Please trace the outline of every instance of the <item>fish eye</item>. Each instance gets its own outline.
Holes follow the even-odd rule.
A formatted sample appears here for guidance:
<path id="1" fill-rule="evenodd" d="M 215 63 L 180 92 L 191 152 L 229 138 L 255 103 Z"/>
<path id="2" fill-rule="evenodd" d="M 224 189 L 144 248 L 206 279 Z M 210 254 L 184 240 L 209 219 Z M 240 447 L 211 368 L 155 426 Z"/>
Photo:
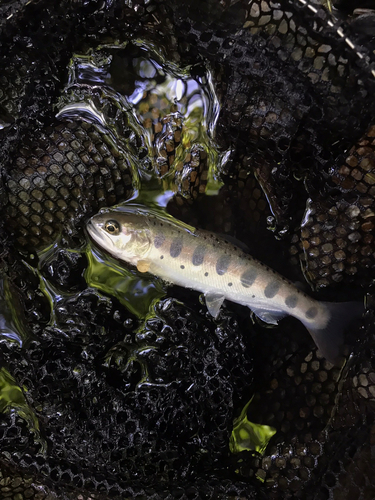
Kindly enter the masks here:
<path id="1" fill-rule="evenodd" d="M 119 223 L 115 220 L 108 220 L 105 224 L 105 229 L 109 234 L 114 235 L 118 235 L 120 232 L 121 228 Z"/>

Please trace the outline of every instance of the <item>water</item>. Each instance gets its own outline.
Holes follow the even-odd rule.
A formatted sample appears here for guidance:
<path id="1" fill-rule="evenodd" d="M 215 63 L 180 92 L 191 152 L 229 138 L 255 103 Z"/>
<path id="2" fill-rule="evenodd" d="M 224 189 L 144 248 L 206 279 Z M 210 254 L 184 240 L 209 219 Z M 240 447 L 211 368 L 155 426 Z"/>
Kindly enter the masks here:
<path id="1" fill-rule="evenodd" d="M 221 185 L 217 178 L 217 170 L 221 156 L 213 139 L 219 108 L 218 100 L 213 89 L 211 74 L 207 71 L 203 76 L 195 79 L 191 77 L 189 69 L 179 68 L 162 59 L 160 55 L 141 42 L 122 48 L 104 47 L 87 55 L 75 54 L 71 60 L 67 85 L 57 107 L 57 118 L 77 118 L 91 121 L 111 132 L 115 141 L 121 144 L 131 160 L 135 182 L 135 193 L 131 202 L 137 202 L 151 208 L 159 208 L 165 212 L 168 202 L 178 193 L 189 202 L 195 194 L 190 186 L 189 177 L 194 169 L 186 159 L 191 155 L 204 159 L 203 166 L 206 171 L 200 173 L 207 179 L 205 192 L 216 194 Z M 85 277 L 88 284 L 101 292 L 117 297 L 132 313 L 144 319 L 153 301 L 165 295 L 165 286 L 155 278 L 141 278 L 134 270 L 125 268 L 89 244 L 86 251 L 89 263 Z M 125 114 L 129 132 L 142 137 L 147 148 L 147 155 L 142 159 L 137 158 L 127 146 L 121 133 Z M 40 256 L 41 266 L 47 254 L 43 251 Z M 184 183 L 188 185 L 187 189 L 182 187 Z"/>
<path id="2" fill-rule="evenodd" d="M 139 41 L 134 45 L 120 47 L 104 46 L 87 54 L 74 54 L 69 67 L 67 84 L 56 107 L 56 119 L 70 118 L 93 122 L 112 136 L 113 140 L 125 151 L 133 170 L 134 186 L 134 197 L 115 208 L 120 210 L 130 204 L 138 204 L 166 214 L 169 204 L 177 199 L 188 207 L 198 196 L 211 196 L 217 194 L 221 186 L 218 177 L 218 173 L 229 157 L 229 151 L 219 152 L 214 141 L 215 128 L 220 108 L 209 71 L 200 72 L 201 76 L 192 78 L 190 68 L 179 68 L 164 59 L 147 44 Z M 133 314 L 139 318 L 141 333 L 143 320 L 155 314 L 154 306 L 166 293 L 166 284 L 156 277 L 142 276 L 135 270 L 119 263 L 88 242 L 86 247 L 71 252 L 85 252 L 88 263 L 84 276 L 87 284 L 101 294 L 117 298 Z M 77 292 L 57 289 L 41 271 L 52 262 L 60 245 L 56 242 L 48 248 L 40 252 L 38 267 L 33 269 L 39 276 L 41 289 L 47 298 L 50 306 L 50 326 L 57 330 L 62 327 L 55 312 Z M 235 424 L 232 436 L 232 453 L 243 449 L 262 450 L 274 432 L 259 425 L 256 433 L 247 418 L 243 418 Z M 9 339 L 21 343 L 26 334 L 20 326 L 12 323 L 13 330 L 3 332 Z M 116 355 L 116 346 L 107 353 L 105 363 L 110 364 Z M 134 148 L 135 137 L 141 137 L 143 142 L 141 148 Z M 147 369 L 143 369 L 141 384 L 148 384 Z M 26 406 L 15 398 L 13 403 L 28 411 Z M 127 366 L 135 360 L 129 355 Z M 0 398 L 5 395 L 0 386 Z"/>
<path id="3" fill-rule="evenodd" d="M 22 308 L 12 287 L 8 279 L 4 278 L 0 280 L 0 341 L 8 344 L 17 343 L 21 348 L 28 336 L 27 328 L 23 319 Z"/>
<path id="4" fill-rule="evenodd" d="M 41 435 L 38 419 L 33 409 L 26 401 L 23 392 L 15 380 L 5 367 L 0 367 L 0 413 L 15 414 L 23 419 L 26 423 L 30 432 L 34 434 L 35 443 L 39 445 L 39 453 L 44 454 L 47 450 L 47 443 Z M 25 386 L 23 389 L 28 390 Z"/>

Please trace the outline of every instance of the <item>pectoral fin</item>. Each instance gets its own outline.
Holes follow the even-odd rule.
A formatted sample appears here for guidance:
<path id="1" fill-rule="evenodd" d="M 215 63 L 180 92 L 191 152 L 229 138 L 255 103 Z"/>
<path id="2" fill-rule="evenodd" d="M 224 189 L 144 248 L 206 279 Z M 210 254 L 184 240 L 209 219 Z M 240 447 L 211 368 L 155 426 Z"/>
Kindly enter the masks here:
<path id="1" fill-rule="evenodd" d="M 215 318 L 216 318 L 219 312 L 224 300 L 224 295 L 222 295 L 215 293 L 210 293 L 210 292 L 205 294 L 205 299 L 207 308 L 210 314 Z"/>
<path id="2" fill-rule="evenodd" d="M 279 320 L 286 316 L 286 313 L 282 311 L 267 311 L 267 310 L 251 308 L 251 311 L 260 319 L 266 323 L 270 324 L 277 325 Z"/>
<path id="3" fill-rule="evenodd" d="M 150 263 L 150 261 L 146 260 L 139 260 L 137 263 L 137 270 L 142 273 L 145 273 L 149 271 Z"/>

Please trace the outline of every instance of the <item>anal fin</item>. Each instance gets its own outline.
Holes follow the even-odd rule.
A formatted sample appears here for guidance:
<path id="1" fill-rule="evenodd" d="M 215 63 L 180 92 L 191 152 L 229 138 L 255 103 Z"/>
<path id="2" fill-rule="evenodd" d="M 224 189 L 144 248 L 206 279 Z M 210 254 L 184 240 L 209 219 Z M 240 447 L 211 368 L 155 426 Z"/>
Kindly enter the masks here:
<path id="1" fill-rule="evenodd" d="M 286 313 L 282 311 L 270 311 L 262 309 L 252 308 L 251 307 L 251 311 L 260 319 L 266 323 L 276 325 L 278 324 L 278 321 L 286 316 Z"/>

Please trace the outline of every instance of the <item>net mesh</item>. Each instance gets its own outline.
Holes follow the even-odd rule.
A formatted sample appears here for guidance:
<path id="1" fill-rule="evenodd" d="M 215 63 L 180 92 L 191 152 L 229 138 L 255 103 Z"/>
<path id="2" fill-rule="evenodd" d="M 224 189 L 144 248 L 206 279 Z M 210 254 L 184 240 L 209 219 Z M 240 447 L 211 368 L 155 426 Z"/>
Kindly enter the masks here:
<path id="1" fill-rule="evenodd" d="M 217 322 L 209 316 L 197 293 L 174 287 L 152 309 L 152 313 L 142 323 L 114 297 L 104 295 L 86 285 L 87 256 L 63 247 L 79 244 L 80 222 L 100 208 L 128 198 L 138 185 L 133 163 L 144 159 L 145 141 L 125 118 L 120 132 L 85 120 L 66 119 L 56 124 L 56 104 L 72 53 L 106 43 L 125 43 L 141 39 L 160 48 L 168 62 L 184 68 L 208 67 L 221 106 L 214 137 L 222 151 L 230 151 L 218 173 L 224 184 L 217 196 L 206 202 L 206 154 L 199 143 L 190 145 L 184 165 L 189 165 L 189 177 L 176 173 L 180 194 L 170 203 L 170 212 L 195 225 L 237 235 L 268 264 L 280 269 L 280 255 L 292 256 L 284 274 L 301 279 L 299 260 L 306 278 L 316 287 L 330 286 L 323 297 L 333 300 L 340 292 L 334 286 L 351 282 L 359 292 L 374 279 L 373 213 L 374 14 L 364 3 L 365 18 L 357 15 L 348 1 L 332 13 L 319 3 L 295 1 L 126 2 L 64 1 L 2 2 L 0 27 L 1 225 L 2 306 L 21 332 L 22 346 L 9 336 L 1 338 L 0 493 L 3 499 L 202 498 L 282 498 L 329 499 L 373 498 L 375 493 L 373 468 L 374 328 L 371 299 L 360 329 L 352 329 L 347 336 L 347 363 L 342 371 L 323 360 L 302 325 L 290 318 L 271 330 L 251 322 L 243 308 L 228 304 Z M 252 451 L 231 454 L 229 444 L 234 420 L 253 396 L 247 419 L 277 429 L 263 454 Z M 165 159 L 158 172 L 164 176 L 184 132 L 177 116 L 153 121 L 154 149 Z M 50 244 L 63 228 L 63 240 L 36 274 L 38 257 L 26 249 Z M 92 89 L 89 97 L 101 100 Z M 4 399 L 4 386 L 12 397 Z"/>

